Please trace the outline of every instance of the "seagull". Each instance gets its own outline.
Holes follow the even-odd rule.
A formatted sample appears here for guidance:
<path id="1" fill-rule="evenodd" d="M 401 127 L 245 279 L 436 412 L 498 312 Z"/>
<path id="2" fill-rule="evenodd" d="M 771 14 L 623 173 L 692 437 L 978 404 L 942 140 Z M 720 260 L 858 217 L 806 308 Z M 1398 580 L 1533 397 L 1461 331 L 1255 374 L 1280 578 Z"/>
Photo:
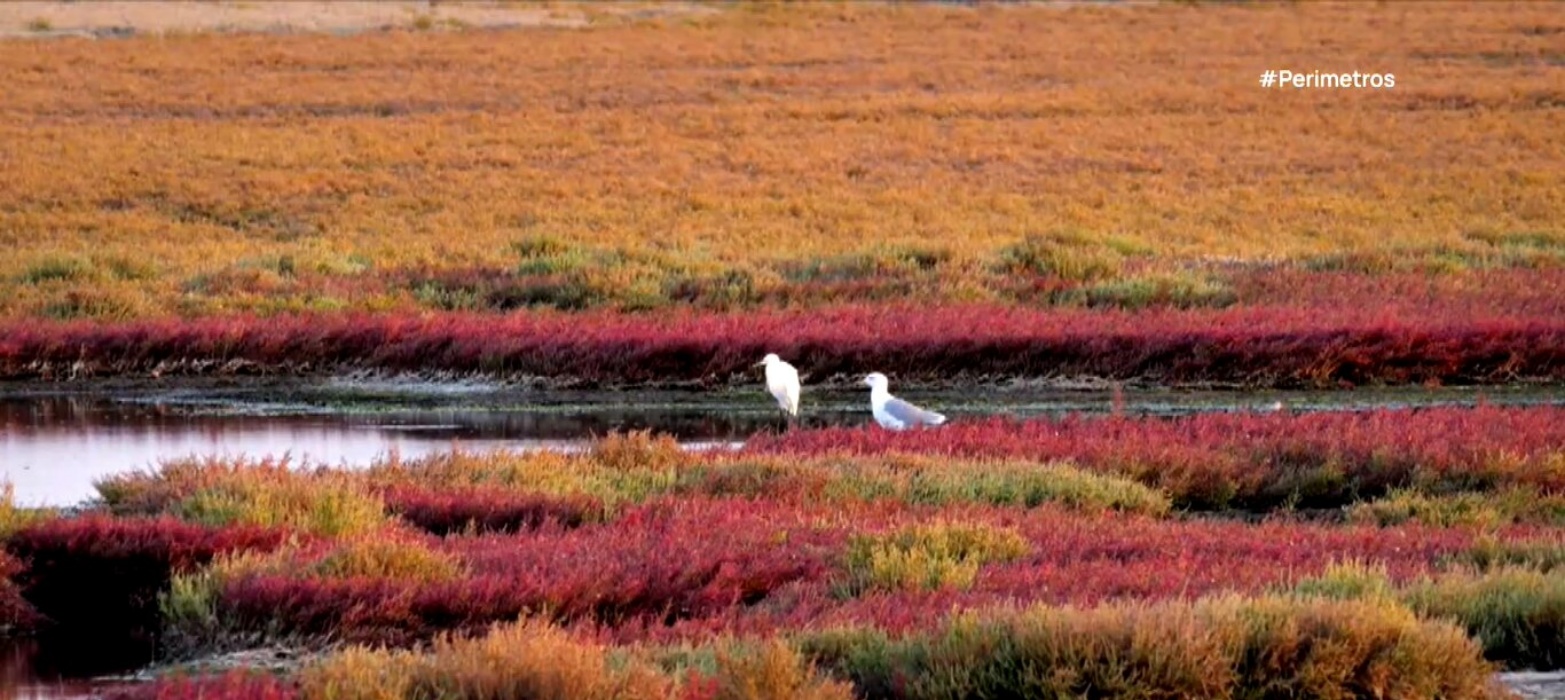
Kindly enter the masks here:
<path id="1" fill-rule="evenodd" d="M 883 427 L 890 430 L 899 431 L 912 427 L 925 426 L 937 426 L 947 421 L 944 415 L 924 409 L 890 395 L 888 388 L 888 379 L 882 374 L 877 372 L 867 375 L 863 383 L 871 387 L 871 403 L 872 413 L 876 421 Z"/>
<path id="2" fill-rule="evenodd" d="M 767 389 L 776 400 L 780 408 L 791 417 L 797 417 L 800 393 L 800 383 L 797 370 L 790 364 L 781 360 L 777 354 L 773 353 L 765 356 L 756 366 L 765 365 Z"/>

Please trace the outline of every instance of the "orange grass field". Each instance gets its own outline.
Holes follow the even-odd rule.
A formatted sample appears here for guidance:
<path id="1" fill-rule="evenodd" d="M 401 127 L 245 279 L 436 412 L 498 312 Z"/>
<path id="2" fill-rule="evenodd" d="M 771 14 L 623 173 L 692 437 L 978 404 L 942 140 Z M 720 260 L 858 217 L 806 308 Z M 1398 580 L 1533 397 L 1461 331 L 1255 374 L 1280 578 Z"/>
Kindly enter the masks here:
<path id="1" fill-rule="evenodd" d="M 1078 280 L 1173 276 L 1199 288 L 1217 261 L 1327 267 L 1346 258 L 1372 272 L 1423 259 L 1444 275 L 1475 266 L 1559 266 L 1565 259 L 1565 16 L 1558 4 L 1434 3 L 1099 6 L 720 6 L 721 12 L 566 29 L 371 32 L 354 36 L 181 34 L 119 40 L 0 41 L 0 317 L 108 318 L 286 311 L 463 308 L 426 281 L 444 274 L 576 274 L 624 308 L 667 292 L 670 279 L 734 279 L 761 290 L 908 264 L 930 271 L 914 295 L 948 301 L 1003 301 L 1004 280 L 1029 238 L 1053 257 L 1020 265 Z M 1395 88 L 1378 90 L 1261 90 L 1257 78 L 1265 69 L 1394 73 Z"/>

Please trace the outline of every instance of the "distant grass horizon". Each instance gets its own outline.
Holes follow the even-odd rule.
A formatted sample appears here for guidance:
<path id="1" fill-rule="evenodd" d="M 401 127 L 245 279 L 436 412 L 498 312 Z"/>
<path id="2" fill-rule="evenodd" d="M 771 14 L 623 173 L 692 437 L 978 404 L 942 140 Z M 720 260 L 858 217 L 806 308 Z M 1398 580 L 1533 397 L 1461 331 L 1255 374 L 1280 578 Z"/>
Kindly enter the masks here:
<path id="1" fill-rule="evenodd" d="M 0 319 L 113 319 L 305 312 L 560 309 L 760 308 L 896 300 L 1084 307 L 1220 307 L 1251 302 L 1236 289 L 1254 269 L 1426 274 L 1460 279 L 1476 270 L 1559 270 L 1565 260 L 1565 159 L 1560 86 L 1538 67 L 1558 58 L 1548 6 L 1439 3 L 1414 6 L 1301 4 L 1245 6 L 995 7 L 832 5 L 780 8 L 746 5 L 715 13 L 561 30 L 386 32 L 350 36 L 201 34 L 94 41 L 0 42 L 0 65 L 10 77 L 0 131 L 11 166 L 0 190 Z M 1261 90 L 1254 74 L 1274 63 L 1301 69 L 1386 70 L 1403 76 L 1393 90 Z"/>

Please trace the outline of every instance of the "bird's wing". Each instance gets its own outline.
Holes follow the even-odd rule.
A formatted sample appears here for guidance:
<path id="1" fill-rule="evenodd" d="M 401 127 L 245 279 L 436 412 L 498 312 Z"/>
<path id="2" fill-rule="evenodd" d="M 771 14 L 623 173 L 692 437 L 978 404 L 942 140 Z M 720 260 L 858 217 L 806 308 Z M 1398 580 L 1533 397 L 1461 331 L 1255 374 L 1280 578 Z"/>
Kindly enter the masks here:
<path id="1" fill-rule="evenodd" d="M 796 415 L 798 409 L 800 389 L 797 372 L 792 366 L 785 363 L 780 363 L 774 367 L 768 369 L 768 388 L 784 410 Z"/>
<path id="2" fill-rule="evenodd" d="M 797 367 L 785 362 L 786 363 L 782 363 L 782 367 L 786 372 L 789 377 L 791 377 L 794 382 L 802 384 L 804 380 L 809 378 L 809 375 L 800 372 Z"/>
<path id="3" fill-rule="evenodd" d="M 796 368 L 790 365 L 785 364 L 781 367 L 783 376 L 785 376 L 790 382 L 792 384 L 796 386 L 800 383 L 800 376 Z"/>
<path id="4" fill-rule="evenodd" d="M 946 419 L 943 415 L 923 409 L 906 401 L 893 397 L 886 402 L 884 410 L 890 416 L 907 425 L 927 424 L 936 425 L 942 423 Z"/>
<path id="5" fill-rule="evenodd" d="M 800 391 L 800 386 L 797 381 L 787 382 L 784 391 L 786 404 L 790 413 L 797 414 L 799 405 Z"/>

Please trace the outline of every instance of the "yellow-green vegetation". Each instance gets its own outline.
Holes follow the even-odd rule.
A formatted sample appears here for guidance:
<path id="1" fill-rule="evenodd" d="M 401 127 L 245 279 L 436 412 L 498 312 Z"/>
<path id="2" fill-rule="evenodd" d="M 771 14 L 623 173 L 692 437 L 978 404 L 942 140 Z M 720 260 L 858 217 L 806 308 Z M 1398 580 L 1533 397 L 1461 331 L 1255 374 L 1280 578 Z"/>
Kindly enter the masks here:
<path id="1" fill-rule="evenodd" d="M 164 462 L 156 472 L 141 472 L 102 478 L 94 484 L 106 506 L 113 511 L 129 514 L 171 513 L 195 523 L 217 526 L 233 524 L 288 528 L 301 532 L 327 536 L 362 534 L 381 528 L 388 522 L 382 502 L 365 488 L 363 481 L 342 470 L 317 469 L 310 471 L 294 468 L 287 458 L 238 459 L 192 458 Z"/>
<path id="2" fill-rule="evenodd" d="M 1565 525 L 1565 496 L 1543 493 L 1526 487 L 1509 487 L 1489 492 L 1462 492 L 1439 495 L 1431 495 L 1417 489 L 1405 489 L 1394 491 L 1383 498 L 1354 505 L 1347 511 L 1350 521 L 1391 526 L 1414 521 L 1444 527 L 1462 525 L 1490 528 L 1523 523 Z"/>
<path id="3" fill-rule="evenodd" d="M 1331 563 L 1321 574 L 1301 580 L 1293 586 L 1293 591 L 1299 595 L 1340 599 L 1362 599 L 1387 600 L 1395 598 L 1396 589 L 1384 566 L 1364 561 L 1344 561 Z"/>
<path id="4" fill-rule="evenodd" d="M 971 503 L 1027 507 L 1050 505 L 1088 513 L 1114 511 L 1165 517 L 1171 510 L 1170 500 L 1163 492 L 1123 477 L 1086 471 L 1069 464 L 904 455 L 845 458 L 833 457 L 753 457 L 707 462 L 680 474 L 680 492 L 761 496 L 797 495 L 804 499 L 889 499 L 930 506 Z"/>
<path id="5" fill-rule="evenodd" d="M 1493 537 L 1481 537 L 1473 546 L 1456 558 L 1455 564 L 1470 566 L 1479 570 L 1485 570 L 1515 566 L 1520 566 L 1548 573 L 1565 565 L 1565 538 L 1558 534 L 1552 539 L 1519 540 L 1503 541 Z"/>
<path id="6" fill-rule="evenodd" d="M 15 501 L 15 486 L 8 480 L 2 480 L 0 484 L 0 540 L 8 536 L 15 531 L 46 518 L 55 517 L 56 513 L 53 509 L 22 506 L 17 505 Z"/>
<path id="7" fill-rule="evenodd" d="M 597 442 L 589 454 L 576 456 L 547 452 L 446 453 L 415 461 L 405 461 L 395 456 L 379 461 L 364 471 L 295 467 L 286 458 L 253 460 L 185 459 L 168 461 L 154 471 L 111 476 L 94 484 L 107 508 L 121 514 L 169 513 L 194 522 L 212 525 L 242 524 L 285 527 L 307 533 L 331 536 L 363 534 L 387 526 L 389 517 L 378 493 L 387 488 L 412 485 L 439 488 L 479 485 L 502 486 L 520 491 L 553 494 L 582 494 L 600 497 L 607 504 L 646 499 L 647 495 L 671 491 L 679 468 L 694 460 L 671 437 L 641 433 L 610 435 Z"/>
<path id="8" fill-rule="evenodd" d="M 939 505 L 957 502 L 971 502 L 1028 507 L 1049 503 L 1084 512 L 1119 511 L 1161 516 L 1169 513 L 1171 505 L 1168 497 L 1160 491 L 1127 478 L 1083 470 L 1067 463 L 989 462 L 967 462 L 910 457 L 894 465 L 906 481 L 906 501 Z"/>
<path id="9" fill-rule="evenodd" d="M 311 700 L 399 700 L 405 698 L 490 698 L 513 697 L 567 700 L 704 697 L 726 700 L 847 700 L 853 696 L 847 684 L 821 677 L 797 652 L 779 640 L 753 644 L 725 642 L 708 649 L 711 667 L 696 673 L 669 673 L 651 660 L 652 653 L 636 653 L 578 639 L 545 622 L 525 620 L 502 626 L 477 639 L 443 638 L 426 652 L 351 648 L 335 654 L 302 672 L 302 697 Z M 693 683 L 712 688 L 711 695 L 688 695 L 681 692 Z"/>
<path id="10" fill-rule="evenodd" d="M 381 526 L 384 516 L 382 503 L 368 492 L 348 486 L 324 483 L 326 479 L 302 480 L 266 485 L 249 483 L 197 492 L 181 504 L 179 513 L 182 518 L 193 522 L 210 525 L 244 524 L 271 527 L 288 527 L 323 535 L 339 535 L 368 531 Z"/>
<path id="11" fill-rule="evenodd" d="M 621 698 L 849 698 L 851 681 L 862 696 L 914 698 L 977 697 L 1154 697 L 1213 698 L 1285 695 L 1292 697 L 1501 697 L 1475 643 L 1450 623 L 1419 619 L 1406 607 L 1351 600 L 1229 596 L 1188 602 L 983 610 L 960 613 L 930 630 L 897 637 L 869 628 L 838 628 L 761 641 L 725 639 L 696 646 L 661 648 L 654 646 L 612 647 L 574 637 L 544 622 L 523 620 L 472 639 L 442 639 L 425 652 L 351 648 L 334 653 L 301 673 L 301 697 L 333 700 L 450 697 Z"/>
<path id="12" fill-rule="evenodd" d="M 1465 568 L 1443 573 L 1436 577 L 1422 576 L 1401 585 L 1394 584 L 1384 566 L 1358 562 L 1334 564 L 1320 575 L 1299 581 L 1292 590 L 1302 597 L 1361 600 L 1390 605 L 1404 605 L 1424 618 L 1448 620 L 1460 625 L 1481 644 L 1487 657 L 1517 668 L 1558 668 L 1565 663 L 1565 578 L 1551 572 L 1552 565 L 1505 564 L 1487 568 Z"/>
<path id="13" fill-rule="evenodd" d="M 1543 67 L 1556 56 L 1559 21 L 1551 4 L 1448 3 L 1404 7 L 1376 3 L 1085 7 L 834 4 L 741 5 L 677 19 L 519 33 L 394 31 L 348 36 L 177 36 L 0 45 L 7 90 L 0 117 L 9 165 L 0 192 L 0 317 L 99 317 L 299 310 L 706 305 L 904 298 L 1006 299 L 1021 275 L 1067 282 L 1066 303 L 1223 305 L 1232 294 L 1206 264 L 1225 261 L 1367 271 L 1557 265 L 1565 254 L 1565 158 L 1557 78 Z M 1263 90 L 1256 73 L 1282 57 L 1293 67 L 1396 73 L 1396 87 L 1382 90 Z"/>
<path id="14" fill-rule="evenodd" d="M 850 542 L 846 558 L 847 577 L 841 586 L 843 594 L 854 595 L 871 590 L 971 588 L 982 564 L 1013 561 L 1027 554 L 1029 547 L 1026 539 L 1013 530 L 957 523 L 935 522 L 910 527 L 891 533 L 854 537 Z"/>
<path id="15" fill-rule="evenodd" d="M 440 639 L 427 654 L 409 651 L 375 650 L 360 648 L 348 649 L 301 673 L 304 697 L 338 700 L 389 700 L 418 697 L 500 697 L 620 699 L 661 697 L 668 682 L 647 665 L 635 664 L 615 668 L 605 647 L 575 640 L 548 624 L 524 622 L 497 628 L 482 638 L 467 640 L 456 638 Z"/>
<path id="16" fill-rule="evenodd" d="M 1483 647 L 1487 656 L 1518 667 L 1559 668 L 1565 664 L 1565 577 L 1531 568 L 1505 567 L 1481 573 L 1459 572 L 1417 582 L 1405 591 L 1404 599 L 1412 609 L 1427 617 L 1450 619 L 1463 626 Z"/>
<path id="17" fill-rule="evenodd" d="M 342 540 L 323 550 L 300 551 L 298 547 L 286 548 L 264 554 L 245 553 L 221 558 L 209 565 L 208 571 L 219 579 L 261 574 L 333 579 L 364 577 L 419 581 L 443 581 L 455 579 L 462 573 L 461 564 L 449 553 L 437 550 L 413 538 L 395 534 Z"/>
<path id="18" fill-rule="evenodd" d="M 895 638 L 876 630 L 852 629 L 805 635 L 800 646 L 821 665 L 875 696 L 893 687 L 901 698 L 996 697 L 1165 697 L 1196 698 L 1265 697 L 1491 697 L 1490 666 L 1482 661 L 1475 644 L 1451 623 L 1421 620 L 1405 607 L 1368 602 L 1275 597 L 1227 597 L 1155 604 L 1119 603 L 1094 608 L 1046 607 L 959 614 L 941 630 Z"/>
<path id="19" fill-rule="evenodd" d="M 422 581 L 452 580 L 460 576 L 462 567 L 453 555 L 416 542 L 391 539 L 371 539 L 344 543 L 304 569 L 302 575 L 330 578 L 370 577 Z"/>
<path id="20" fill-rule="evenodd" d="M 209 568 L 172 576 L 168 590 L 159 594 L 158 601 L 159 613 L 167 630 L 179 632 L 180 638 L 167 640 L 171 644 L 184 644 L 191 647 L 216 639 L 222 627 L 217 611 L 218 599 L 221 582 L 220 575 Z"/>
<path id="21" fill-rule="evenodd" d="M 169 461 L 155 471 L 108 477 L 95 484 L 103 501 L 113 511 L 125 514 L 171 513 L 200 523 L 277 525 L 317 534 L 364 533 L 385 524 L 384 507 L 374 494 L 397 488 L 452 489 L 492 486 L 517 493 L 590 497 L 603 506 L 596 516 L 609 517 L 620 506 L 658 495 L 697 494 L 835 501 L 884 499 L 931 506 L 970 503 L 1030 508 L 1049 505 L 1086 513 L 1113 511 L 1163 517 L 1171 512 L 1170 498 L 1158 490 L 1123 477 L 1086 471 L 1070 464 L 904 455 L 846 458 L 827 456 L 707 456 L 684 451 L 672 438 L 643 432 L 606 435 L 584 454 L 572 455 L 549 452 L 449 452 L 413 460 L 386 458 L 361 471 L 297 468 L 282 460 L 241 460 L 189 459 Z"/>
<path id="22" fill-rule="evenodd" d="M 401 582 L 438 582 L 455 580 L 464 573 L 462 564 L 453 554 L 434 548 L 405 533 L 389 529 L 383 532 L 337 540 L 326 546 L 292 544 L 271 552 L 241 552 L 220 556 L 201 569 L 173 574 L 168 590 L 159 594 L 158 605 L 163 623 L 165 645 L 176 654 L 191 650 L 209 650 L 245 637 L 227 626 L 218 613 L 218 598 L 225 583 L 242 577 L 262 575 L 331 580 L 369 578 Z"/>
<path id="23" fill-rule="evenodd" d="M 517 490 L 557 495 L 585 495 L 599 498 L 610 508 L 619 503 L 640 501 L 654 494 L 672 492 L 682 475 L 702 459 L 682 449 L 671 436 L 654 436 L 645 431 L 633 433 L 614 433 L 597 440 L 586 454 L 569 455 L 552 452 L 495 452 L 479 453 L 455 451 L 411 461 L 391 459 L 378 462 L 363 473 L 366 481 L 380 488 L 412 485 L 429 487 L 499 486 Z"/>

